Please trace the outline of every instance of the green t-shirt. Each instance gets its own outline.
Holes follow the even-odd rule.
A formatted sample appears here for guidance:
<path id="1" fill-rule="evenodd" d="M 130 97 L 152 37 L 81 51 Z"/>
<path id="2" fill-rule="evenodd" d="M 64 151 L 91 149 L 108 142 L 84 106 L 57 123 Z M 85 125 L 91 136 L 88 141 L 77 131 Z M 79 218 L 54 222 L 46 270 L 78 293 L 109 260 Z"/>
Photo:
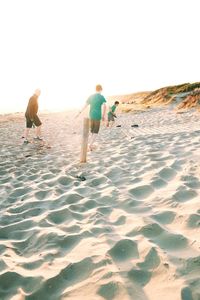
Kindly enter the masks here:
<path id="1" fill-rule="evenodd" d="M 89 112 L 90 119 L 95 120 L 101 120 L 102 115 L 101 110 L 101 105 L 102 107 L 103 103 L 106 103 L 105 97 L 98 93 L 97 93 L 92 95 L 88 98 L 87 102 L 90 106 L 90 114 Z"/>
<path id="2" fill-rule="evenodd" d="M 111 114 L 114 113 L 116 109 L 116 105 L 112 105 L 114 106 L 110 107 L 110 111 L 108 112 L 108 116 L 109 116 L 113 115 Z"/>

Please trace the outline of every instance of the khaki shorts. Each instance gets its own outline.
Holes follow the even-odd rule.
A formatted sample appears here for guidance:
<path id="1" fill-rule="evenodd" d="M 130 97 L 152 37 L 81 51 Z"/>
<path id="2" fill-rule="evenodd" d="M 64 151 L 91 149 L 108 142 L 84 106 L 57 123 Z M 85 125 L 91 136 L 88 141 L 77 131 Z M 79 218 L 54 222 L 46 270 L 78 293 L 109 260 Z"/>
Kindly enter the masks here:
<path id="1" fill-rule="evenodd" d="M 90 120 L 90 129 L 91 133 L 96 133 L 96 135 L 99 131 L 100 127 L 100 120 Z"/>

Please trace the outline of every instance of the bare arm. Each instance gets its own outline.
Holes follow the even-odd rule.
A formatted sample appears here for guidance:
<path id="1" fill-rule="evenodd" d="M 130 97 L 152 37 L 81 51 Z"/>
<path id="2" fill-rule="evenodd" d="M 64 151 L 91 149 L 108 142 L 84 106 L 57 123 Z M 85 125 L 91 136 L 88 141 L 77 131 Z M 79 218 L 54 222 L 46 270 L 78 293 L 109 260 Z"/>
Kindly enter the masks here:
<path id="1" fill-rule="evenodd" d="M 28 107 L 28 111 L 29 117 L 32 121 L 36 115 L 38 111 L 38 104 L 37 99 L 36 99 L 33 97 L 32 97 L 29 102 Z"/>
<path id="2" fill-rule="evenodd" d="M 103 107 L 102 118 L 103 122 L 105 120 L 106 108 L 106 104 L 104 102 Z"/>
<path id="3" fill-rule="evenodd" d="M 78 113 L 75 117 L 76 118 L 83 112 L 88 105 L 87 101 L 84 106 Z"/>

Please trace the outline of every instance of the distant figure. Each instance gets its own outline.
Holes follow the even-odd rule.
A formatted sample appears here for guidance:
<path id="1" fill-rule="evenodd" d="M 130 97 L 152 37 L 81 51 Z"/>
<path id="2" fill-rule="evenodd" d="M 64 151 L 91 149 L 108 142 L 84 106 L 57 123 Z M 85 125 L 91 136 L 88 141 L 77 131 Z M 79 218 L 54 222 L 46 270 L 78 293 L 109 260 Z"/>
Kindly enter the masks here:
<path id="1" fill-rule="evenodd" d="M 26 127 L 23 138 L 25 138 L 24 143 L 29 143 L 28 138 L 29 132 L 32 127 L 36 127 L 35 133 L 36 135 L 34 139 L 38 140 L 42 140 L 41 135 L 41 126 L 42 124 L 37 114 L 38 112 L 38 99 L 41 93 L 42 92 L 38 89 L 36 89 L 33 95 L 29 100 L 27 108 L 25 113 L 26 121 Z"/>
<path id="2" fill-rule="evenodd" d="M 115 121 L 116 116 L 115 111 L 118 105 L 119 105 L 119 101 L 115 101 L 114 104 L 115 105 L 112 105 L 109 109 L 108 116 L 107 127 L 109 127 L 109 125 L 113 126 Z"/>
<path id="3" fill-rule="evenodd" d="M 102 90 L 102 86 L 101 85 L 97 85 L 96 88 L 96 93 L 90 96 L 87 100 L 85 105 L 78 115 L 82 113 L 85 108 L 89 105 L 90 107 L 89 117 L 90 119 L 90 129 L 91 135 L 89 143 L 89 149 L 90 151 L 94 150 L 94 146 L 93 146 L 100 128 L 101 119 L 103 121 L 105 120 L 106 106 L 106 100 L 103 95 L 101 95 Z"/>

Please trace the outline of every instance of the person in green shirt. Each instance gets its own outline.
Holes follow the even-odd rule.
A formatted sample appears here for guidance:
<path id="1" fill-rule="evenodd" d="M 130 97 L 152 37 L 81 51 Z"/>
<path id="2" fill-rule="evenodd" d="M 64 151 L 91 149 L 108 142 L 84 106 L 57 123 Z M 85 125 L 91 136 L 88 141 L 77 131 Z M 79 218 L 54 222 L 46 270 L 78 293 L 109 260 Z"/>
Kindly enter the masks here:
<path id="1" fill-rule="evenodd" d="M 94 150 L 94 143 L 96 140 L 97 136 L 99 132 L 101 120 L 103 121 L 105 120 L 106 106 L 106 100 L 102 94 L 101 96 L 102 90 L 103 90 L 101 85 L 97 85 L 96 88 L 96 92 L 90 96 L 87 100 L 85 105 L 78 115 L 82 113 L 82 112 L 89 104 L 90 108 L 89 112 L 90 124 L 90 129 L 91 135 L 89 145 L 89 149 L 90 151 Z"/>
<path id="2" fill-rule="evenodd" d="M 119 101 L 115 101 L 114 104 L 115 105 L 113 105 L 109 108 L 108 117 L 107 123 L 107 127 L 109 127 L 110 123 L 112 127 L 115 121 L 116 116 L 115 111 L 118 105 L 119 105 Z"/>

